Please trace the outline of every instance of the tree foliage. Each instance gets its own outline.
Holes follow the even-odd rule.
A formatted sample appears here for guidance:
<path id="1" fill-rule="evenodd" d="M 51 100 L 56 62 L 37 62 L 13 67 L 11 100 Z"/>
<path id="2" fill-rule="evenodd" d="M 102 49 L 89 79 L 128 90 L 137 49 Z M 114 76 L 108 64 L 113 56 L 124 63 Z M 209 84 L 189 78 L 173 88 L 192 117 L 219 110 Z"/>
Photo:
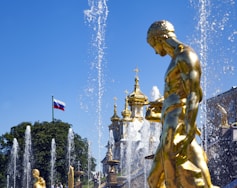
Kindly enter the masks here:
<path id="1" fill-rule="evenodd" d="M 32 154 L 30 157 L 30 161 L 32 169 L 35 168 L 39 169 L 41 175 L 46 181 L 48 187 L 50 187 L 51 151 L 51 143 L 53 138 L 56 144 L 55 179 L 54 177 L 55 182 L 60 182 L 67 185 L 67 178 L 69 160 L 67 156 L 68 146 L 68 132 L 72 125 L 57 120 L 53 122 L 35 122 L 32 126 L 32 124 L 28 122 L 24 122 L 16 126 L 12 127 L 10 132 L 0 136 L 0 169 L 1 167 L 0 175 L 0 187 L 6 187 L 7 181 L 7 175 L 12 175 L 13 166 L 10 166 L 11 156 L 11 151 L 13 144 L 13 139 L 16 138 L 19 145 L 19 149 L 17 161 L 16 166 L 16 181 L 17 187 L 22 187 L 23 183 L 22 181 L 24 172 L 23 171 L 23 164 L 25 141 L 25 131 L 27 126 L 30 126 L 31 132 L 31 138 Z M 70 165 L 74 167 L 75 171 L 78 170 L 78 164 L 80 164 L 80 170 L 83 170 L 85 173 L 84 179 L 89 178 L 87 177 L 88 171 L 93 171 L 95 168 L 95 159 L 91 157 L 88 162 L 88 143 L 87 139 L 83 139 L 80 135 L 74 133 L 74 149 L 71 155 L 73 156 L 73 161 L 70 161 Z M 12 177 L 9 177 L 11 181 L 9 182 L 12 183 L 13 182 Z M 88 168 L 88 164 L 90 164 L 89 170 Z"/>

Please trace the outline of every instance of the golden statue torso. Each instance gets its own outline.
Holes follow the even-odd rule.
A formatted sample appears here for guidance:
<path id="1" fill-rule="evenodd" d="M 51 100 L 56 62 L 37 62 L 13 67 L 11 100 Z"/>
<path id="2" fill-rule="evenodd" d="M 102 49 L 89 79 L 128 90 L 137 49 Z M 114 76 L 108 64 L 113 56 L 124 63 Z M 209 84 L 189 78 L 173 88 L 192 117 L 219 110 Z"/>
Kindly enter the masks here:
<path id="1" fill-rule="evenodd" d="M 183 98 L 187 98 L 189 94 L 188 90 L 192 87 L 193 81 L 200 83 L 201 71 L 200 63 L 198 58 L 195 52 L 189 47 L 181 45 L 180 44 L 177 50 L 176 49 L 175 55 L 171 61 L 171 62 L 165 74 L 164 99 L 165 98 L 166 98 L 171 94 L 177 94 L 181 99 Z M 199 96 L 200 94 L 201 96 L 201 89 L 199 84 L 198 86 L 198 90 L 200 90 Z M 194 73 L 193 75 L 191 74 Z"/>

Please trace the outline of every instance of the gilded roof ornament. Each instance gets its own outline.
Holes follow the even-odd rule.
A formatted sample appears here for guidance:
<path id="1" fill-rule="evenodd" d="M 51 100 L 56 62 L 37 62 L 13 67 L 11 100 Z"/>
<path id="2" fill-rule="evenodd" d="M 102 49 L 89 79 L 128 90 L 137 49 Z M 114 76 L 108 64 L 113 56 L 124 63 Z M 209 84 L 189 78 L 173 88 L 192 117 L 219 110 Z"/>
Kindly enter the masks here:
<path id="1" fill-rule="evenodd" d="M 112 123 L 114 121 L 119 121 L 120 119 L 120 118 L 117 114 L 117 108 L 116 101 L 117 99 L 118 98 L 114 97 L 114 113 L 112 117 L 111 118 Z"/>
<path id="2" fill-rule="evenodd" d="M 128 95 L 127 97 L 128 92 L 126 89 L 125 91 L 126 96 L 125 101 L 125 108 L 122 112 L 121 114 L 122 114 L 124 122 L 125 121 L 131 121 L 131 113 L 133 113 L 129 110 L 128 105 Z"/>
<path id="3" fill-rule="evenodd" d="M 133 72 L 136 72 L 135 83 L 134 87 L 134 91 L 129 95 L 128 96 L 128 102 L 130 106 L 135 105 L 143 105 L 141 106 L 148 104 L 148 97 L 142 93 L 142 91 L 140 89 L 139 83 L 139 79 L 138 75 L 139 69 L 137 68 L 133 70 L 135 71 Z"/>

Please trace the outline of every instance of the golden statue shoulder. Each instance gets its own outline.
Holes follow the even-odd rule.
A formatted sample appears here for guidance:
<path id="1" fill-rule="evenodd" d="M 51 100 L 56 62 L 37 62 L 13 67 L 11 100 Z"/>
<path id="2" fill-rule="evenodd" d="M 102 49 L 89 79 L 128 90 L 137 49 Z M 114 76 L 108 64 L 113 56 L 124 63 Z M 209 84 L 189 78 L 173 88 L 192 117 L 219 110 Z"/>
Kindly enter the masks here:
<path id="1" fill-rule="evenodd" d="M 198 63 L 199 65 L 199 60 L 197 55 L 194 51 L 193 49 L 188 46 L 187 46 L 180 44 L 176 47 L 175 51 L 176 63 L 176 64 L 181 62 L 193 67 L 193 66 L 197 66 Z"/>

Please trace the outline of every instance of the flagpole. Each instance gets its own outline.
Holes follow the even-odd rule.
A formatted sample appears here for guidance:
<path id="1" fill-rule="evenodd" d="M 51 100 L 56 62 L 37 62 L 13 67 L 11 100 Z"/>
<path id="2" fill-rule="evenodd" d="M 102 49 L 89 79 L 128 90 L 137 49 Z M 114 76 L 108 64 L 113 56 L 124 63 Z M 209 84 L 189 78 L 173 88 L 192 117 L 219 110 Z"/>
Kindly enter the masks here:
<path id="1" fill-rule="evenodd" d="M 54 97 L 52 95 L 52 121 L 54 124 Z"/>

